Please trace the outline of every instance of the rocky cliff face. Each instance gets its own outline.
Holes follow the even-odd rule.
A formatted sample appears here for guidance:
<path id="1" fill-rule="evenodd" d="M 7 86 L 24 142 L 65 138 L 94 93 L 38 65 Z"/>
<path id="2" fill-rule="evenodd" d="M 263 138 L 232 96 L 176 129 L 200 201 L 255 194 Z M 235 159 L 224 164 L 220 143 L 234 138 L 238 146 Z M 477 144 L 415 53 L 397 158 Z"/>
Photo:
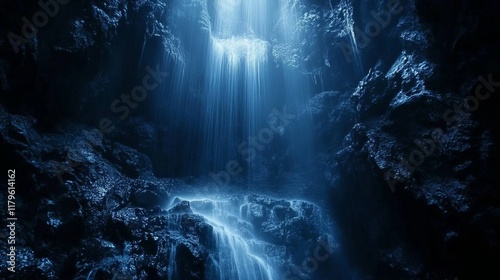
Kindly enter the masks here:
<path id="1" fill-rule="evenodd" d="M 349 252 L 349 261 L 361 270 L 362 279 L 485 279 L 495 274 L 499 259 L 500 201 L 496 171 L 498 167 L 497 92 L 500 88 L 498 15 L 500 7 L 496 1 L 412 1 L 292 1 L 303 15 L 297 25 L 304 35 L 302 50 L 292 50 L 283 45 L 272 46 L 277 66 L 285 64 L 302 69 L 306 77 L 315 79 L 317 93 L 306 106 L 315 121 L 316 163 L 321 166 L 319 182 L 326 182 L 325 191 L 329 192 L 328 204 L 342 231 L 343 252 Z M 183 8 L 174 10 L 169 1 L 45 1 L 52 5 L 42 7 L 35 1 L 20 1 L 5 1 L 0 4 L 0 120 L 0 137 L 3 159 L 25 175 L 18 179 L 19 191 L 18 212 L 24 217 L 19 230 L 20 273 L 23 277 L 108 279 L 125 276 L 152 279 L 167 276 L 172 235 L 181 236 L 183 241 L 177 248 L 182 268 L 191 279 L 202 279 L 210 246 L 203 240 L 210 237 L 211 226 L 200 217 L 184 210 L 174 215 L 181 215 L 180 227 L 166 232 L 174 214 L 160 208 L 171 196 L 171 191 L 189 189 L 188 181 L 155 178 L 187 175 L 180 164 L 173 159 L 183 156 L 176 147 L 182 146 L 182 128 L 169 127 L 145 109 L 155 105 L 151 99 L 123 120 L 111 110 L 111 104 L 151 74 L 146 65 L 159 73 L 166 73 L 190 57 L 185 52 L 187 41 L 176 30 L 171 17 L 180 18 L 196 32 L 203 33 L 193 19 L 182 13 L 182 9 L 197 9 L 202 18 L 205 1 L 183 1 Z M 301 239 L 300 230 L 313 230 L 308 236 L 322 237 L 322 231 L 309 224 L 308 204 L 300 214 L 279 202 L 254 197 L 253 225 L 262 237 L 273 246 L 276 257 L 284 253 L 288 260 L 280 265 L 283 270 L 300 267 L 306 251 L 315 250 L 314 238 Z M 287 177 L 279 170 L 286 160 L 286 146 L 264 155 L 262 161 L 277 176 Z M 109 116 L 117 128 L 113 133 L 102 135 L 101 121 Z M 324 279 L 321 269 L 317 274 L 299 274 L 312 279 Z M 168 89 L 169 77 L 161 85 L 152 92 Z M 32 15 L 46 13 L 47 21 Z M 296 248 L 283 253 L 280 246 Z M 303 242 L 306 248 L 290 246 Z M 284 223 L 279 217 L 291 218 Z"/>
<path id="2" fill-rule="evenodd" d="M 397 15 L 384 16 L 386 27 L 377 15 L 381 15 L 384 7 L 382 2 L 362 9 L 365 4 L 354 5 L 355 22 L 365 33 L 358 36 L 360 66 L 367 74 L 358 82 L 347 79 L 346 84 L 354 82 L 358 86 L 337 92 L 325 92 L 314 97 L 313 105 L 322 147 L 343 147 L 326 153 L 323 158 L 327 179 L 331 182 L 334 210 L 346 235 L 346 240 L 354 251 L 353 257 L 370 271 L 374 278 L 415 279 L 471 279 L 478 276 L 486 278 L 495 274 L 495 265 L 498 261 L 498 222 L 498 178 L 493 174 L 498 167 L 497 154 L 498 128 L 493 124 L 498 117 L 492 108 L 498 105 L 498 67 L 491 62 L 499 59 L 492 49 L 499 44 L 493 11 L 499 8 L 497 3 L 489 2 L 474 3 L 452 2 L 408 1 L 403 4 L 404 10 Z M 378 23 L 383 30 L 376 36 L 370 36 L 367 30 Z M 335 13 L 323 8 L 323 20 L 329 21 Z M 323 67 L 327 73 L 336 74 L 334 67 Z M 323 32 L 323 37 L 336 41 L 328 32 Z M 355 52 L 351 49 L 348 53 L 354 64 Z"/>

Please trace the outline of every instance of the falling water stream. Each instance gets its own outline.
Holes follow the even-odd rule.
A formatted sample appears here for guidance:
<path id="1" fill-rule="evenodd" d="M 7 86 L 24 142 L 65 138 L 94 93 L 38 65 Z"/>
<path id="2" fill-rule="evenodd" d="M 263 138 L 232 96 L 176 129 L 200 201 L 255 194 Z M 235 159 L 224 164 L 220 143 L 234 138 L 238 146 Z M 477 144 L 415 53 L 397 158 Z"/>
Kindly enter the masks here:
<path id="1" fill-rule="evenodd" d="M 297 36 L 298 8 L 300 1 L 280 0 L 273 1 L 263 0 L 222 0 L 202 1 L 201 7 L 176 0 L 179 15 L 192 14 L 193 21 L 178 23 L 186 54 L 186 63 L 174 69 L 174 85 L 172 89 L 173 98 L 167 102 L 173 107 L 170 111 L 179 112 L 174 123 L 184 123 L 189 135 L 197 135 L 197 142 L 190 143 L 191 139 L 185 139 L 186 146 L 201 147 L 201 151 L 196 151 L 196 155 L 186 160 L 194 164 L 185 168 L 196 170 L 205 175 L 225 169 L 229 161 L 237 159 L 246 170 L 245 174 L 250 177 L 256 163 L 251 160 L 255 157 L 248 150 L 255 147 L 260 152 L 281 132 L 268 130 L 262 135 L 263 129 L 269 128 L 269 120 L 272 113 L 278 111 L 298 115 L 304 110 L 304 106 L 311 96 L 311 86 L 313 80 L 303 74 L 297 64 L 301 43 Z M 307 121 L 303 121 L 290 130 L 286 139 L 291 151 L 290 155 L 292 164 L 305 160 L 311 153 L 311 125 Z M 294 63 L 277 62 L 277 57 L 283 60 L 294 60 Z M 259 137 L 259 132 L 262 138 L 256 143 L 251 140 Z M 276 53 L 287 49 L 288 53 L 276 54 Z M 197 98 L 190 98 L 195 90 Z M 247 145 L 240 145 L 246 141 Z"/>
<path id="2" fill-rule="evenodd" d="M 272 108 L 272 94 L 269 87 L 270 79 L 270 66 L 268 57 L 270 46 L 267 40 L 273 23 L 271 19 L 276 12 L 266 0 L 215 0 L 213 4 L 213 9 L 211 25 L 205 88 L 206 104 L 204 115 L 205 126 L 203 130 L 205 134 L 205 152 L 202 159 L 207 168 L 223 166 L 226 161 L 235 155 L 237 148 L 231 143 L 238 143 L 243 135 L 255 135 L 259 129 L 265 125 L 265 118 Z"/>
<path id="3" fill-rule="evenodd" d="M 216 246 L 218 249 L 217 255 L 213 258 L 213 263 L 210 267 L 207 279 L 276 279 L 276 275 L 268 261 L 265 259 L 264 246 L 265 244 L 251 236 L 252 227 L 243 217 L 241 209 L 239 209 L 243 206 L 235 205 L 228 201 L 217 201 L 206 199 L 201 200 L 195 200 L 191 202 L 194 212 L 203 215 L 208 221 L 213 226 Z"/>
<path id="4" fill-rule="evenodd" d="M 192 17 L 197 19 L 196 24 L 202 24 L 207 36 L 192 36 L 188 33 L 197 28 L 187 26 L 181 27 L 186 42 L 187 64 L 175 70 L 177 84 L 173 91 L 177 98 L 170 102 L 174 107 L 172 111 L 184 112 L 181 119 L 197 119 L 196 126 L 192 127 L 193 134 L 201 132 L 202 151 L 196 159 L 197 167 L 204 174 L 225 168 L 230 160 L 243 158 L 247 169 L 246 176 L 253 177 L 254 164 L 240 144 L 249 142 L 268 126 L 271 112 L 292 110 L 294 115 L 305 114 L 296 108 L 303 108 L 311 94 L 310 83 L 297 67 L 284 63 L 278 68 L 275 59 L 275 49 L 291 50 L 289 60 L 297 59 L 293 53 L 299 52 L 300 44 L 294 35 L 299 16 L 296 11 L 299 0 L 215 0 L 205 2 L 203 15 L 198 17 L 198 11 L 179 0 L 175 4 L 180 7 L 178 13 L 193 13 Z M 210 262 L 207 266 L 205 279 L 250 280 L 265 280 L 278 279 L 277 273 L 266 258 L 265 249 L 266 244 L 255 238 L 250 224 L 246 221 L 242 204 L 236 207 L 227 201 L 203 200 L 191 200 L 191 207 L 195 213 L 202 215 L 213 228 L 213 234 L 217 253 L 210 256 Z M 305 116 L 301 122 L 289 131 L 287 138 L 292 164 L 307 160 L 312 151 L 310 124 Z M 186 91 L 197 83 L 201 84 L 200 100 L 197 108 L 186 98 Z M 169 269 L 169 279 L 178 279 L 175 262 L 176 242 L 172 245 Z M 177 227 L 180 221 L 173 219 L 172 226 Z M 267 129 L 268 134 L 280 132 Z"/>
<path id="5" fill-rule="evenodd" d="M 192 199 L 188 200 L 182 199 L 185 202 L 189 201 L 190 206 L 194 213 L 202 216 L 212 228 L 212 232 L 213 240 L 211 246 L 215 249 L 210 255 L 205 274 L 203 279 L 237 280 L 267 280 L 278 279 L 278 275 L 267 258 L 265 253 L 265 249 L 268 244 L 259 240 L 254 236 L 253 227 L 246 218 L 247 212 L 245 201 L 227 200 L 219 200 L 203 198 L 201 199 Z M 177 274 L 176 269 L 175 257 L 177 244 L 174 242 L 170 252 L 169 279 L 182 279 L 182 276 Z M 171 215 L 170 230 L 179 230 L 182 218 L 181 214 Z M 178 197 L 173 204 L 178 203 Z"/>

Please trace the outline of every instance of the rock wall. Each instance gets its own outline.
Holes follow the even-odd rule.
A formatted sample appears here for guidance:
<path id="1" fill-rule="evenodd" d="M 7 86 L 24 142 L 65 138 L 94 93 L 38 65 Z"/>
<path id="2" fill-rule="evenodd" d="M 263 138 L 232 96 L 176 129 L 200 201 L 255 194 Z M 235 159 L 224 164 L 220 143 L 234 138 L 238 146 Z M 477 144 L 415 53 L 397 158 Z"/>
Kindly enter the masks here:
<path id="1" fill-rule="evenodd" d="M 360 68 L 363 78 L 359 81 L 343 78 L 344 83 L 336 83 L 325 88 L 330 90 L 313 97 L 312 106 L 320 142 L 323 148 L 322 161 L 327 179 L 330 183 L 334 214 L 340 222 L 354 262 L 361 264 L 374 279 L 462 279 L 487 278 L 495 274 L 495 265 L 498 261 L 499 204 L 498 179 L 494 174 L 498 167 L 498 129 L 495 123 L 499 115 L 493 108 L 498 105 L 498 55 L 492 50 L 499 45 L 496 14 L 500 6 L 492 1 L 470 3 L 466 1 L 404 1 L 401 14 L 376 19 L 374 15 L 381 15 L 386 3 L 355 1 L 352 12 L 355 23 L 365 35 L 358 35 L 359 63 L 355 61 L 354 48 L 347 52 L 352 63 L 347 65 L 341 61 L 342 67 Z M 319 18 L 320 26 L 326 26 L 347 8 L 341 4 L 319 6 L 311 9 Z M 329 55 L 341 59 L 342 39 L 335 38 L 327 29 L 322 31 L 312 48 L 319 50 L 318 45 L 330 44 Z M 339 77 L 331 58 L 328 65 L 319 66 L 325 74 Z M 374 27 L 372 37 L 369 32 L 378 22 L 379 31 Z"/>

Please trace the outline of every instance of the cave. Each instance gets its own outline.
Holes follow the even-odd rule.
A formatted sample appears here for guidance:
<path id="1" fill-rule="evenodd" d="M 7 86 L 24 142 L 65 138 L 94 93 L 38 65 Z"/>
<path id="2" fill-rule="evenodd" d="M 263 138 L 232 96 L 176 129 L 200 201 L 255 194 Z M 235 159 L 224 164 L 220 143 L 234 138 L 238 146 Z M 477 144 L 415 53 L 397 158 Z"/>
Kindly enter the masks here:
<path id="1" fill-rule="evenodd" d="M 40 279 L 295 280 L 443 280 L 496 279 L 500 277 L 500 209 L 498 132 L 500 75 L 500 2 L 491 0 L 206 0 L 3 0 L 0 4 L 0 135 L 2 162 L 2 252 L 0 279 Z"/>

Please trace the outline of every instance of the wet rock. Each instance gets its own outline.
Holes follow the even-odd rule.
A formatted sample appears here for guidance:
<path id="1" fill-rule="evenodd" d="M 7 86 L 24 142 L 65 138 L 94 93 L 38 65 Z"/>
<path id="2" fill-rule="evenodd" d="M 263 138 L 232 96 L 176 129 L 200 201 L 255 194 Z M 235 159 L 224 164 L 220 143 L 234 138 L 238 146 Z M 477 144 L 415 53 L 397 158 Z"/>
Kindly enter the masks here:
<path id="1" fill-rule="evenodd" d="M 313 204 L 303 201 L 292 201 L 278 200 L 256 195 L 252 195 L 248 197 L 248 203 L 242 206 L 242 215 L 248 219 L 252 224 L 257 236 L 269 243 L 269 256 L 273 258 L 276 262 L 281 264 L 280 269 L 284 271 L 294 266 L 302 267 L 302 262 L 312 255 L 317 246 L 316 240 L 321 236 L 321 232 L 327 229 L 321 225 L 322 221 L 319 208 Z M 291 257 L 291 262 L 283 262 L 281 258 L 285 252 Z M 314 272 L 302 271 L 303 277 L 314 277 Z M 326 263 L 330 263 L 331 259 L 329 257 Z M 321 266 L 325 266 L 324 262 Z"/>
<path id="2" fill-rule="evenodd" d="M 320 141 L 319 144 L 327 149 L 336 145 L 341 142 L 342 138 L 350 129 L 356 120 L 356 113 L 352 108 L 347 93 L 337 92 L 323 92 L 314 96 L 310 101 L 308 105 L 308 109 L 314 120 L 315 131 L 314 133 Z"/>
<path id="3" fill-rule="evenodd" d="M 204 279 L 204 270 L 205 266 L 203 261 L 200 261 L 200 255 L 196 253 L 199 250 L 193 250 L 193 248 L 185 243 L 182 243 L 177 246 L 176 251 L 177 251 L 176 260 L 177 265 L 176 266 L 178 270 L 178 275 L 182 275 L 183 279 L 195 280 L 199 280 Z"/>
<path id="4" fill-rule="evenodd" d="M 482 75 L 477 68 L 465 69 L 452 63 L 458 62 L 470 65 L 467 59 L 449 58 L 450 48 L 463 48 L 460 42 L 470 26 L 462 29 L 452 36 L 445 36 L 442 28 L 432 26 L 427 20 L 434 17 L 437 10 L 442 12 L 446 9 L 438 4 L 431 9 L 422 1 L 414 1 L 418 11 L 407 9 L 411 14 L 403 16 L 395 29 L 403 43 L 402 50 L 398 50 L 394 57 L 373 68 L 353 92 L 352 105 L 359 114 L 358 122 L 345 137 L 341 149 L 337 151 L 335 156 L 337 164 L 333 169 L 339 168 L 340 176 L 333 179 L 332 196 L 339 220 L 355 244 L 350 244 L 354 250 L 373 248 L 372 254 L 382 254 L 383 277 L 427 279 L 456 277 L 449 274 L 469 276 L 477 268 L 455 269 L 461 262 L 455 255 L 468 260 L 468 252 L 475 250 L 470 247 L 471 232 L 479 233 L 470 227 L 471 218 L 484 210 L 481 195 L 472 189 L 481 189 L 490 195 L 493 193 L 473 182 L 477 179 L 487 185 L 498 180 L 490 176 L 487 180 L 484 174 L 473 168 L 471 161 L 483 167 L 487 161 L 478 147 L 487 147 L 493 140 L 482 136 L 491 134 L 489 123 L 475 111 L 470 115 L 458 117 L 456 121 L 448 121 L 445 114 L 463 102 L 464 97 L 472 96 L 478 83 L 477 76 Z M 439 268 L 429 268 L 425 263 L 431 259 L 442 264 Z M 355 204 L 364 206 L 351 208 L 356 212 L 345 212 L 342 208 Z M 339 201 L 335 197 L 350 197 L 351 202 Z M 448 14 L 450 21 L 457 21 L 456 17 Z M 366 236 L 356 233 L 368 229 Z M 369 263 L 367 259 L 357 260 L 361 263 Z M 466 23 L 458 19 L 460 27 Z M 367 271 L 380 265 L 373 264 Z M 387 239 L 397 240 L 393 245 Z M 472 10 L 479 8 L 468 4 Z M 483 244 L 475 244 L 487 250 Z M 459 11 L 465 6 L 456 6 Z M 483 262 L 490 262 L 486 257 Z"/>
<path id="5" fill-rule="evenodd" d="M 383 73 L 375 70 L 376 71 L 370 71 L 366 77 L 362 80 L 352 95 L 352 99 L 360 120 L 361 121 L 366 121 L 370 116 L 374 116 L 383 112 L 386 111 L 390 101 L 391 101 L 393 96 L 388 89 L 388 81 Z"/>
<path id="6" fill-rule="evenodd" d="M 141 207 L 148 208 L 152 208 L 162 206 L 167 202 L 170 197 L 170 195 L 167 190 L 163 187 L 155 184 L 149 183 L 144 184 L 146 185 L 136 187 L 132 189 L 131 203 L 136 206 Z"/>
<path id="7" fill-rule="evenodd" d="M 108 160 L 117 166 L 120 171 L 131 178 L 138 178 L 144 170 L 151 170 L 151 165 L 150 161 L 146 156 L 141 154 L 135 150 L 126 146 L 118 144 L 114 144 L 111 148 L 106 155 Z"/>
<path id="8" fill-rule="evenodd" d="M 167 211 L 170 213 L 174 214 L 189 213 L 193 213 L 190 207 L 190 202 L 185 200 L 180 202 L 179 203 Z"/>

